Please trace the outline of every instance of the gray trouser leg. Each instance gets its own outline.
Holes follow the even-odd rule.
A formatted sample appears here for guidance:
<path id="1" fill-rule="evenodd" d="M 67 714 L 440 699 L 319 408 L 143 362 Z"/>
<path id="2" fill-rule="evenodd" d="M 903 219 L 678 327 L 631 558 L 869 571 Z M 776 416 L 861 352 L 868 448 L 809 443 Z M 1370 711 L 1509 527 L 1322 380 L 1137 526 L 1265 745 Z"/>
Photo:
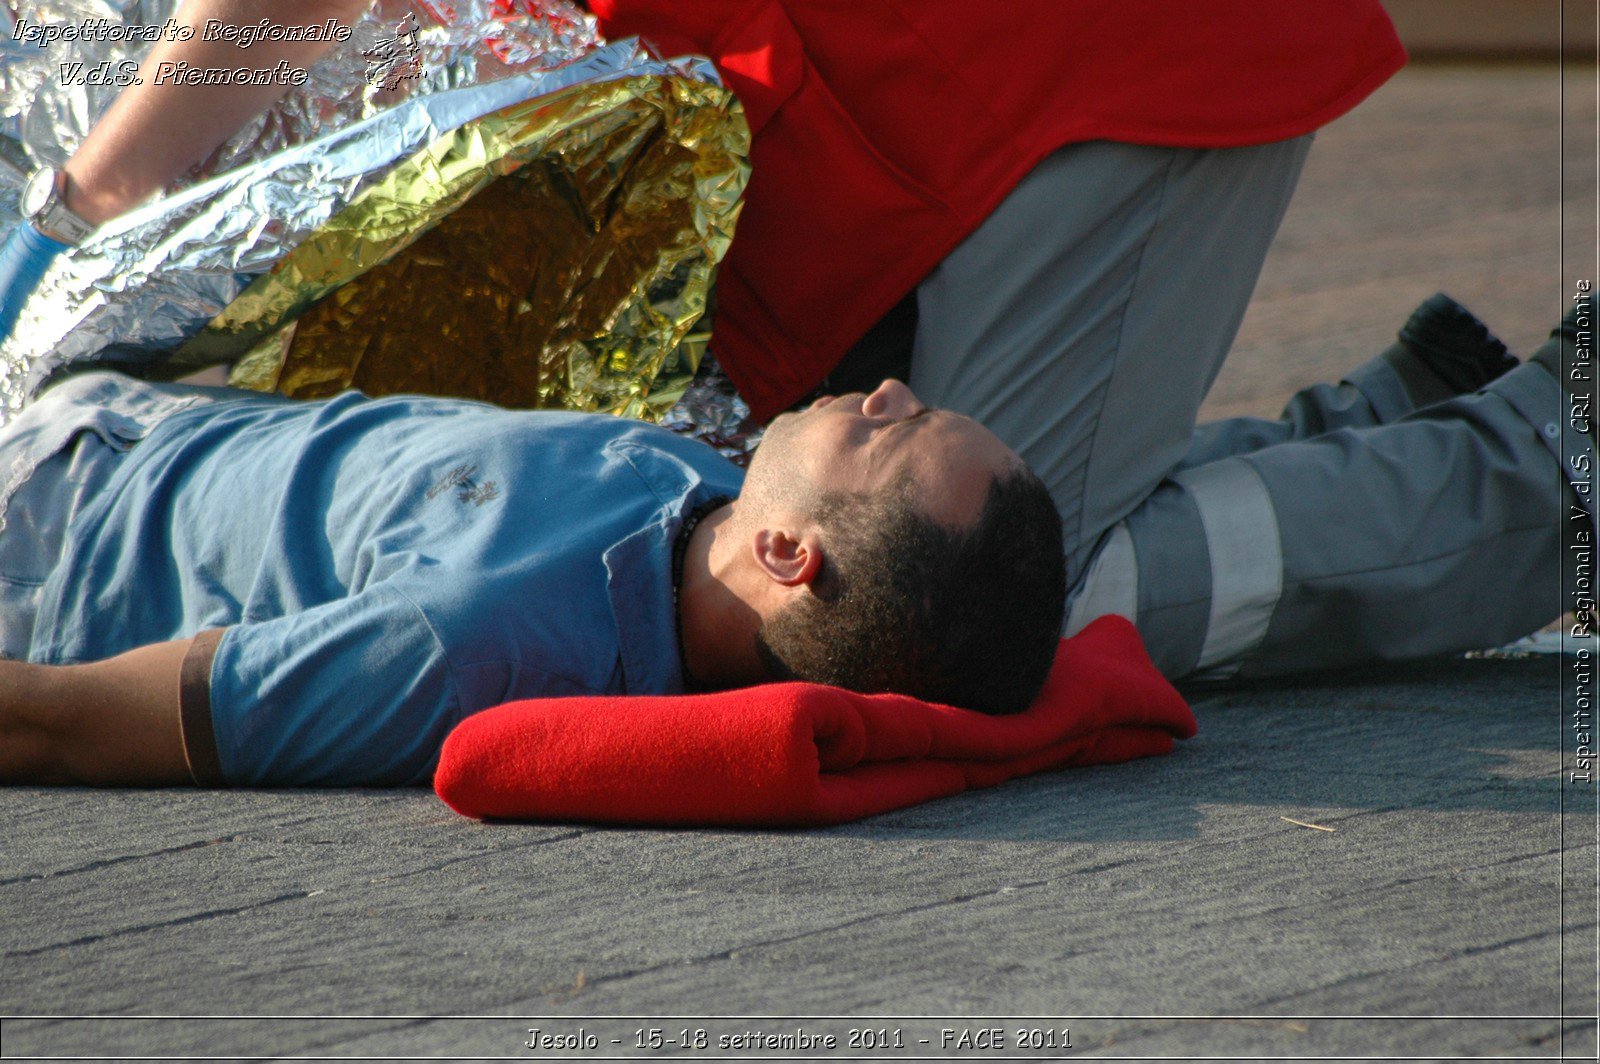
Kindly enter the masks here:
<path id="1" fill-rule="evenodd" d="M 1339 429 L 1365 428 L 1396 421 L 1415 409 L 1399 375 L 1380 357 L 1374 357 L 1337 384 L 1316 384 L 1293 395 L 1278 420 L 1240 417 L 1210 422 L 1197 426 L 1180 468 L 1202 464 L 1279 443 L 1308 438 Z"/>
<path id="2" fill-rule="evenodd" d="M 1050 486 L 1065 521 L 1070 582 L 1068 633 L 1105 612 L 1135 619 L 1156 662 L 1168 675 L 1272 673 L 1491 645 L 1525 634 L 1559 613 L 1559 523 L 1568 498 L 1546 429 L 1559 436 L 1559 390 L 1538 366 L 1518 369 L 1484 392 L 1413 413 L 1396 377 L 1371 363 L 1340 384 L 1301 392 L 1280 421 L 1236 420 L 1195 429 L 1195 414 L 1230 345 L 1306 152 L 1303 140 L 1246 149 L 1192 151 L 1095 144 L 1067 148 L 1046 161 L 919 289 L 919 320 L 911 382 L 926 401 L 976 415 L 1019 451 Z"/>
<path id="3" fill-rule="evenodd" d="M 1118 529 L 1134 546 L 1118 581 L 1135 586 L 1137 622 L 1171 675 L 1263 675 L 1493 646 L 1526 634 L 1559 615 L 1561 607 L 1561 528 L 1574 497 L 1563 482 L 1557 452 L 1562 395 L 1552 377 L 1538 366 L 1522 366 L 1477 394 L 1429 407 L 1388 426 L 1339 430 L 1180 470 Z"/>
<path id="4" fill-rule="evenodd" d="M 1099 142 L 1067 146 L 1042 162 L 980 227 L 920 284 L 910 384 L 925 401 L 975 416 L 1019 452 L 1050 487 L 1066 525 L 1069 580 L 1075 580 L 1107 530 L 1134 510 L 1187 455 L 1199 407 L 1232 343 L 1309 147 L 1310 137 L 1257 147 L 1220 150 L 1171 149 Z"/>

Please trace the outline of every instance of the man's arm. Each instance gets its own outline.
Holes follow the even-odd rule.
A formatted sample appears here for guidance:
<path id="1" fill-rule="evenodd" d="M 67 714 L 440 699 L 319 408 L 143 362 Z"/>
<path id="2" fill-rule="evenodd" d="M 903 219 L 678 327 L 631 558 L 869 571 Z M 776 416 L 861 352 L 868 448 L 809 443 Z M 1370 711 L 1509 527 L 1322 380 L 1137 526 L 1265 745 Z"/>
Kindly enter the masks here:
<path id="1" fill-rule="evenodd" d="M 141 647 L 97 663 L 55 666 L 0 660 L 0 782 L 108 785 L 178 785 L 192 783 L 182 735 L 180 688 L 183 664 L 194 638 Z"/>
<path id="2" fill-rule="evenodd" d="M 161 63 L 187 63 L 196 68 L 249 66 L 265 70 L 281 60 L 295 67 L 306 67 L 330 47 L 330 42 L 260 40 L 244 51 L 228 41 L 205 41 L 203 31 L 208 19 L 235 25 L 258 23 L 263 17 L 276 24 L 316 24 L 330 17 L 348 25 L 371 1 L 361 0 L 187 0 L 178 13 L 177 20 L 195 31 L 186 41 L 163 40 L 152 49 L 138 71 L 141 82 L 128 86 L 99 120 L 65 166 L 64 205 L 96 228 L 137 206 L 208 155 L 254 115 L 270 106 L 286 91 L 286 85 L 205 85 L 157 83 Z M 0 343 L 9 337 L 21 309 L 55 259 L 69 246 L 27 225 L 19 225 L 0 246 Z"/>
<path id="3" fill-rule="evenodd" d="M 332 18 L 348 26 L 372 0 L 189 0 L 178 12 L 177 21 L 195 29 L 189 41 L 161 41 L 148 53 L 137 74 L 144 81 L 126 88 L 96 124 L 65 168 L 68 179 L 66 204 L 89 221 L 100 225 L 137 205 L 206 156 L 254 115 L 270 106 L 286 91 L 285 85 L 212 85 L 156 84 L 161 63 L 187 63 L 194 67 L 235 67 L 270 68 L 280 60 L 297 67 L 308 66 L 330 47 L 330 42 L 262 40 L 243 50 L 231 42 L 202 40 L 208 19 L 234 25 L 258 23 L 263 17 L 278 25 L 314 24 Z"/>

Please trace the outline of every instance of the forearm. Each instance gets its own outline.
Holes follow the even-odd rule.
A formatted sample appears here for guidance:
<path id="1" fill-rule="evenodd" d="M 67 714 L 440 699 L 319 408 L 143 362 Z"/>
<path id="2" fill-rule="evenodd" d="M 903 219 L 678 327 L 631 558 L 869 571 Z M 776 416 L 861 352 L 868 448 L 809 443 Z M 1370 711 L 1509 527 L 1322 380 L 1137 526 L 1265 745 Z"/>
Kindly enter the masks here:
<path id="1" fill-rule="evenodd" d="M 187 639 L 141 647 L 105 661 L 77 665 L 55 666 L 0 660 L 0 782 L 170 785 L 190 782 L 180 723 L 180 681 L 182 662 L 193 640 Z"/>
<path id="2" fill-rule="evenodd" d="M 264 18 L 277 25 L 317 24 L 331 18 L 348 25 L 371 0 L 187 0 L 177 14 L 177 21 L 195 30 L 189 40 L 163 40 L 150 51 L 138 71 L 140 81 L 126 88 L 92 130 L 67 165 L 67 205 L 92 223 L 102 224 L 139 204 L 205 157 L 257 113 L 272 105 L 288 88 L 283 85 L 195 85 L 156 80 L 162 63 L 189 63 L 192 67 L 271 68 L 281 60 L 294 67 L 307 67 L 330 47 L 330 42 L 261 40 L 244 50 L 227 41 L 206 41 L 202 32 L 209 19 L 236 25 L 257 23 Z"/>

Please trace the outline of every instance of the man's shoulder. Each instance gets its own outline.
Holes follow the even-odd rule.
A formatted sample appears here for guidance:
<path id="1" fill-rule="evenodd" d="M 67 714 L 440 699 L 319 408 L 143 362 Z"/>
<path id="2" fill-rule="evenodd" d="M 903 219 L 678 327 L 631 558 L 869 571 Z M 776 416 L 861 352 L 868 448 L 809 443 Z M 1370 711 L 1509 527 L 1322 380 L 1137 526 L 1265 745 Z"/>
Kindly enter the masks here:
<path id="1" fill-rule="evenodd" d="M 437 547 L 437 563 L 407 571 L 403 583 L 439 637 L 458 678 L 472 675 L 473 687 L 491 693 L 466 699 L 487 704 L 513 697 L 585 693 L 664 693 L 678 686 L 672 600 L 672 544 L 684 514 L 707 499 L 737 495 L 743 472 L 708 446 L 653 425 L 605 415 L 507 411 L 488 415 L 479 430 L 459 435 L 430 461 L 444 472 L 425 507 L 442 511 L 426 528 Z"/>
<path id="2" fill-rule="evenodd" d="M 411 396 L 397 396 L 372 401 L 372 405 L 404 420 L 448 422 L 457 439 L 466 444 L 489 444 L 500 440 L 531 448 L 527 453 L 578 461 L 580 456 L 626 453 L 637 456 L 654 455 L 684 464 L 703 472 L 715 472 L 737 480 L 743 475 L 739 468 L 706 444 L 647 422 L 610 414 L 554 410 L 517 410 L 468 401 Z"/>
<path id="3" fill-rule="evenodd" d="M 633 423 L 631 430 L 614 434 L 604 446 L 604 454 L 624 463 L 662 503 L 669 503 L 683 499 L 698 485 L 703 484 L 712 495 L 735 495 L 742 484 L 743 471 L 707 445 L 653 425 Z"/>

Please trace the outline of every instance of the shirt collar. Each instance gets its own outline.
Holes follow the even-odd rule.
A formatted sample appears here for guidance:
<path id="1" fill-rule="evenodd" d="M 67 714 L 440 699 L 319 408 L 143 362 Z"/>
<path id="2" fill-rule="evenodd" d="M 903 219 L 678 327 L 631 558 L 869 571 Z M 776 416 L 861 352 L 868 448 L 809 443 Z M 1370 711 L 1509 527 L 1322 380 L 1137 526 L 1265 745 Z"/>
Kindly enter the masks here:
<path id="1" fill-rule="evenodd" d="M 685 686 L 675 613 L 672 577 L 672 549 L 687 514 L 722 495 L 697 479 L 684 495 L 664 505 L 648 525 L 613 545 L 603 556 L 608 576 L 608 594 L 616 627 L 625 694 L 681 693 Z"/>

